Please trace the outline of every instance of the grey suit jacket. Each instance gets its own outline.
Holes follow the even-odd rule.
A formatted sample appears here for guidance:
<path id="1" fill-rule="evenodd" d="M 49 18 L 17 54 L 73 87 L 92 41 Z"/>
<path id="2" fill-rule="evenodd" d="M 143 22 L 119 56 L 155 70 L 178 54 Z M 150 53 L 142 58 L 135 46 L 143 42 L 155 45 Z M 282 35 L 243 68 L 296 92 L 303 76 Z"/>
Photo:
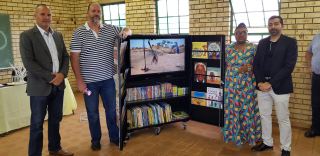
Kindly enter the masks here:
<path id="1" fill-rule="evenodd" d="M 52 72 L 52 68 L 53 64 L 51 56 L 48 48 L 45 41 L 37 27 L 33 27 L 33 28 L 23 32 L 20 35 L 20 51 L 23 63 L 28 72 L 27 87 L 27 94 L 30 96 L 47 96 L 50 94 L 53 84 L 48 83 L 53 79 Z M 53 37 L 57 48 L 59 63 L 59 73 L 63 73 L 65 77 L 67 77 L 69 66 L 69 56 L 66 49 L 62 35 L 58 32 L 54 30 Z M 66 87 L 64 82 L 57 87 L 62 90 Z"/>

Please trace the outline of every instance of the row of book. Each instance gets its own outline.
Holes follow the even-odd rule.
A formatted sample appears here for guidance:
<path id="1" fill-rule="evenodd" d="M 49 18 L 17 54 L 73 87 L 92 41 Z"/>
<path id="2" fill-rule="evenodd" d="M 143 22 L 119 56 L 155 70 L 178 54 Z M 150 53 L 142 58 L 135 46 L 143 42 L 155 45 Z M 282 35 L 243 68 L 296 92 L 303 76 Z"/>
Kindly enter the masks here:
<path id="1" fill-rule="evenodd" d="M 136 128 L 145 127 L 150 125 L 154 125 L 168 122 L 172 121 L 172 112 L 170 104 L 163 102 L 158 103 L 150 104 L 134 107 L 127 110 L 127 121 L 129 129 Z"/>
<path id="2" fill-rule="evenodd" d="M 191 92 L 191 103 L 195 105 L 197 105 L 214 108 L 221 109 L 223 109 L 223 102 L 222 104 L 223 98 L 223 91 L 221 88 L 207 87 L 207 91 L 206 92 L 194 91 Z"/>
<path id="3" fill-rule="evenodd" d="M 192 51 L 213 51 L 217 52 L 221 51 L 221 46 L 220 42 L 192 42 Z"/>
<path id="4" fill-rule="evenodd" d="M 214 59 L 218 60 L 216 59 L 221 59 L 220 54 L 221 56 L 220 52 L 214 52 L 208 51 L 210 52 L 206 51 L 192 51 L 192 58 L 203 59 Z"/>
<path id="5" fill-rule="evenodd" d="M 127 93 L 126 100 L 129 101 L 144 100 L 149 99 L 166 98 L 170 97 L 183 96 L 187 94 L 187 88 L 185 87 L 179 87 L 170 83 L 162 83 L 162 84 L 150 86 L 139 87 L 131 88 L 127 88 Z"/>
<path id="6" fill-rule="evenodd" d="M 206 92 L 194 91 L 191 92 L 191 96 L 197 98 L 207 99 L 209 100 L 222 101 L 223 99 L 223 89 L 221 88 L 207 87 L 207 91 Z"/>
<path id="7" fill-rule="evenodd" d="M 205 99 L 195 98 L 191 98 L 191 104 L 196 105 L 198 105 L 207 107 L 219 109 L 223 109 L 223 105 L 222 102 L 218 101 L 209 100 Z"/>
<path id="8" fill-rule="evenodd" d="M 219 67 L 207 67 L 207 63 L 205 62 L 195 62 L 194 65 L 194 81 L 196 82 L 203 83 L 214 84 L 221 85 L 221 68 Z"/>

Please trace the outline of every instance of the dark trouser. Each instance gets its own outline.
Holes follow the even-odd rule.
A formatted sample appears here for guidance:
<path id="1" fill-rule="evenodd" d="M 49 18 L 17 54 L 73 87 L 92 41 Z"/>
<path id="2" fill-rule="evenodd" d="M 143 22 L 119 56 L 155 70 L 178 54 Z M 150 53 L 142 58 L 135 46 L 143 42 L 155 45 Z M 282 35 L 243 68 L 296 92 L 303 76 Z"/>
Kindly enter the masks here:
<path id="1" fill-rule="evenodd" d="M 30 129 L 29 150 L 29 156 L 42 156 L 43 138 L 43 126 L 45 115 L 48 110 L 48 147 L 49 151 L 58 151 L 61 149 L 60 140 L 60 134 L 59 132 L 60 122 L 62 119 L 63 99 L 64 95 L 64 91 L 60 90 L 56 87 L 52 87 L 51 93 L 47 96 L 30 96 L 31 119 Z"/>
<path id="2" fill-rule="evenodd" d="M 315 132 L 320 134 L 320 75 L 313 73 L 312 76 L 312 94 L 311 98 L 312 106 L 312 127 L 311 127 Z"/>
<path id="3" fill-rule="evenodd" d="M 109 139 L 112 141 L 118 141 L 119 137 L 119 130 L 116 123 L 116 95 L 114 79 L 112 78 L 107 80 L 89 83 L 88 82 L 87 87 L 92 93 L 90 96 L 84 95 L 84 97 L 89 123 L 89 127 L 92 140 L 90 141 L 94 144 L 99 144 L 101 139 L 101 129 L 99 111 L 99 95 L 101 96 L 106 117 L 107 124 L 109 135 Z"/>

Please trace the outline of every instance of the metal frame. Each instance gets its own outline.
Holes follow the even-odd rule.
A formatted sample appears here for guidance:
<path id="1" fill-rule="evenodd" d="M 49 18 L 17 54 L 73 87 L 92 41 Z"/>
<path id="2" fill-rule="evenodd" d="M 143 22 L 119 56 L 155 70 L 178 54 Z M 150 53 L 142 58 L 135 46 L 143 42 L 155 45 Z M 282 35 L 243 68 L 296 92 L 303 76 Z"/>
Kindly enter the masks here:
<path id="1" fill-rule="evenodd" d="M 120 25 L 120 21 L 125 20 L 126 22 L 126 19 L 122 19 L 120 18 L 120 14 L 119 5 L 120 5 L 124 4 L 125 6 L 125 2 L 120 2 L 118 3 L 113 3 L 103 4 L 101 5 L 102 11 L 102 19 L 103 23 L 106 23 L 106 21 L 110 21 L 112 24 L 112 21 L 115 21 L 111 19 L 112 18 L 109 19 L 105 19 L 104 14 L 105 10 L 104 9 L 103 10 L 104 6 L 109 6 L 110 9 L 111 4 L 112 5 L 118 5 L 118 19 L 115 19 L 119 21 L 118 26 L 120 27 L 124 27 L 127 25 Z M 111 18 L 111 14 L 110 10 L 109 8 L 109 13 L 109 14 Z"/>
<path id="2" fill-rule="evenodd" d="M 184 15 L 172 16 L 168 16 L 168 10 L 167 8 L 167 13 L 166 11 L 167 15 L 164 17 L 159 17 L 158 10 L 159 6 L 158 5 L 159 0 L 156 0 L 156 23 L 157 27 L 156 32 L 158 34 L 160 34 L 160 26 L 159 19 L 162 18 L 166 18 L 167 22 L 167 30 L 169 35 L 169 23 L 168 19 L 172 17 L 178 17 L 178 27 L 179 33 L 177 34 L 189 34 L 187 33 L 181 33 L 180 22 L 180 18 L 183 17 L 189 17 L 189 15 Z M 179 14 L 179 10 L 180 0 L 178 0 L 178 4 L 177 9 Z M 164 0 L 166 1 L 166 8 L 168 5 L 168 0 Z"/>

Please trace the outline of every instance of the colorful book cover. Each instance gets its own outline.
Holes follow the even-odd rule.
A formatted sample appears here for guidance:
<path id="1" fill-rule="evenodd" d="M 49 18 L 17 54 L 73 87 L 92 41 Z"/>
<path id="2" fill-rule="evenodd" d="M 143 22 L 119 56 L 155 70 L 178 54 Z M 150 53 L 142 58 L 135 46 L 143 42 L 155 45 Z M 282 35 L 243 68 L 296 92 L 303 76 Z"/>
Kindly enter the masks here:
<path id="1" fill-rule="evenodd" d="M 194 65 L 194 81 L 197 82 L 202 83 L 206 83 L 206 76 L 207 66 L 205 62 L 196 62 Z"/>
<path id="2" fill-rule="evenodd" d="M 206 97 L 206 93 L 205 92 L 193 91 L 191 92 L 191 96 L 197 98 L 201 98 L 205 99 Z"/>
<path id="3" fill-rule="evenodd" d="M 206 51 L 192 51 L 192 58 L 207 59 L 208 59 L 208 52 Z"/>
<path id="4" fill-rule="evenodd" d="M 173 96 L 178 96 L 178 87 L 175 85 L 173 85 L 172 88 L 172 92 Z"/>
<path id="5" fill-rule="evenodd" d="M 210 51 L 208 53 L 208 59 L 220 59 L 220 52 Z"/>
<path id="6" fill-rule="evenodd" d="M 206 46 L 208 46 L 207 43 L 208 42 L 192 42 L 192 51 L 207 51 L 208 49 L 208 47 Z"/>
<path id="7" fill-rule="evenodd" d="M 191 98 L 191 103 L 195 105 L 206 106 L 207 104 L 205 99 L 193 98 Z"/>
<path id="8" fill-rule="evenodd" d="M 221 88 L 207 87 L 207 99 L 219 101 L 222 101 L 223 99 L 222 89 Z"/>
<path id="9" fill-rule="evenodd" d="M 223 109 L 222 104 L 222 102 L 217 101 L 207 100 L 207 107 L 209 107 L 219 109 Z"/>
<path id="10" fill-rule="evenodd" d="M 173 120 L 184 119 L 184 118 L 188 118 L 189 116 L 186 112 L 180 111 L 176 111 L 178 112 L 173 112 L 172 114 Z"/>
<path id="11" fill-rule="evenodd" d="M 221 69 L 218 67 L 207 67 L 207 83 L 212 84 L 216 84 L 220 85 L 221 83 Z"/>
<path id="12" fill-rule="evenodd" d="M 221 49 L 220 42 L 208 42 L 208 51 L 221 51 Z"/>

